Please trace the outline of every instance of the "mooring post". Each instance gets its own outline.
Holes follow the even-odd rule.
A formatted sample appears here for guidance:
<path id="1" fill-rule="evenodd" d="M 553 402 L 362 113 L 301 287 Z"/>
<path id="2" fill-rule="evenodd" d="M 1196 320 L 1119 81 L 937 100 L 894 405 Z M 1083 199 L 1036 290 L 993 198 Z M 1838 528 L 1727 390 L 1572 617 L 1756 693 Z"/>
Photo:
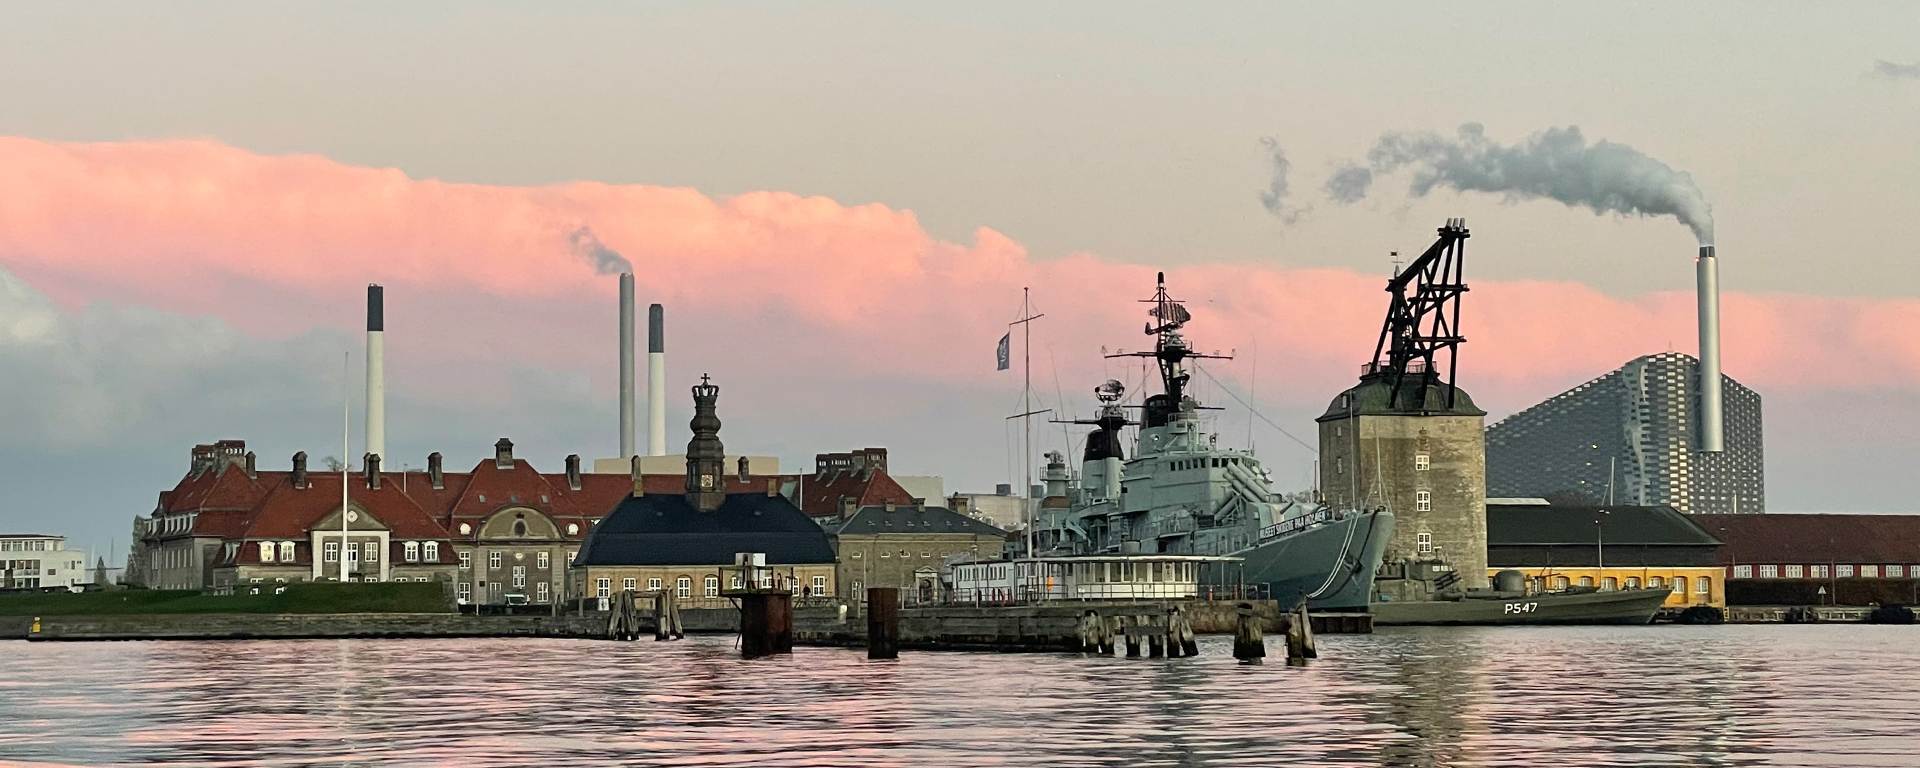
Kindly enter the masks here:
<path id="1" fill-rule="evenodd" d="M 1236 605 L 1236 624 L 1233 653 L 1235 658 L 1246 663 L 1260 663 L 1266 654 L 1261 624 L 1250 603 L 1242 602 Z"/>
<path id="2" fill-rule="evenodd" d="M 1301 628 L 1304 658 L 1317 658 L 1317 651 L 1311 617 L 1305 604 L 1301 604 L 1298 610 L 1299 621 Z"/>
<path id="3" fill-rule="evenodd" d="M 659 641 L 665 641 L 669 639 L 670 623 L 668 593 L 663 589 L 654 592 L 654 607 L 655 627 L 654 640 Z"/>
<path id="4" fill-rule="evenodd" d="M 1163 622 L 1156 621 L 1152 616 L 1143 617 L 1143 625 L 1148 632 L 1147 636 L 1148 658 L 1161 658 L 1165 653 L 1165 646 L 1167 638 L 1167 628 Z"/>
<path id="5" fill-rule="evenodd" d="M 1114 633 L 1119 624 L 1119 617 L 1101 617 L 1099 623 L 1100 641 L 1101 645 L 1099 650 L 1102 655 L 1112 656 L 1115 652 Z"/>
<path id="6" fill-rule="evenodd" d="M 1116 617 L 1120 624 L 1126 648 L 1126 658 L 1138 658 L 1141 654 L 1140 644 L 1141 640 L 1140 633 L 1141 627 L 1137 617 L 1124 617 Z"/>
<path id="7" fill-rule="evenodd" d="M 792 611 L 791 594 L 783 591 L 762 591 L 741 596 L 741 657 L 750 659 L 776 654 L 790 654 L 792 647 Z"/>
<path id="8" fill-rule="evenodd" d="M 899 604 L 898 589 L 890 587 L 870 587 L 867 591 L 868 641 L 868 659 L 896 659 L 898 655 L 898 638 Z"/>
<path id="9" fill-rule="evenodd" d="M 1304 666 L 1307 662 L 1305 646 L 1305 630 L 1302 611 L 1293 611 L 1284 615 L 1287 653 L 1287 663 L 1291 666 Z"/>
<path id="10" fill-rule="evenodd" d="M 1179 650 L 1178 655 L 1188 657 L 1198 656 L 1197 637 L 1189 621 L 1179 607 L 1175 606 L 1170 613 L 1170 627 L 1169 646 L 1170 654 L 1176 646 Z"/>

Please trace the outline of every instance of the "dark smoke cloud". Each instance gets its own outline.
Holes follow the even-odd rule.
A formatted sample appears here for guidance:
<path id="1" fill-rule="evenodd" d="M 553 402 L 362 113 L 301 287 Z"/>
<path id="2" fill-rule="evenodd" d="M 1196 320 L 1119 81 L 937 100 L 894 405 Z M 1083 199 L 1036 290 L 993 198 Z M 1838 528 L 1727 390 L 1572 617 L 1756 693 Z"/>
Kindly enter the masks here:
<path id="1" fill-rule="evenodd" d="M 1412 173 L 1409 193 L 1419 198 L 1438 188 L 1501 194 L 1510 200 L 1548 199 L 1602 213 L 1643 216 L 1671 216 L 1690 228 L 1702 244 L 1713 242 L 1712 209 L 1691 176 L 1628 146 L 1604 140 L 1589 144 L 1577 126 L 1547 129 L 1511 146 L 1490 140 L 1479 123 L 1467 123 L 1452 138 L 1430 132 L 1384 133 L 1367 155 L 1370 173 L 1385 174 L 1408 168 Z M 1341 202 L 1355 202 L 1363 198 L 1367 187 L 1344 186 L 1337 195 L 1330 180 L 1328 193 Z"/>
<path id="2" fill-rule="evenodd" d="M 1874 75 L 1889 79 L 1920 79 L 1920 63 L 1903 64 L 1882 60 L 1877 60 L 1873 70 Z"/>
<path id="3" fill-rule="evenodd" d="M 1291 163 L 1287 158 L 1284 150 L 1273 137 L 1263 137 L 1260 142 L 1268 150 L 1271 170 L 1269 188 L 1259 193 L 1260 200 L 1268 212 L 1288 224 L 1295 223 L 1307 209 L 1300 207 L 1288 206 L 1288 198 L 1290 191 L 1288 178 L 1291 168 Z"/>
<path id="4" fill-rule="evenodd" d="M 1365 167 L 1351 162 L 1347 162 L 1338 167 L 1326 182 L 1324 189 L 1329 198 L 1339 204 L 1348 204 L 1360 201 L 1368 195 L 1373 178 L 1373 172 Z"/>
<path id="5" fill-rule="evenodd" d="M 570 250 L 575 254 L 587 260 L 594 265 L 596 272 L 600 274 L 618 274 L 632 271 L 632 266 L 629 260 L 600 241 L 590 227 L 583 225 L 568 235 Z"/>

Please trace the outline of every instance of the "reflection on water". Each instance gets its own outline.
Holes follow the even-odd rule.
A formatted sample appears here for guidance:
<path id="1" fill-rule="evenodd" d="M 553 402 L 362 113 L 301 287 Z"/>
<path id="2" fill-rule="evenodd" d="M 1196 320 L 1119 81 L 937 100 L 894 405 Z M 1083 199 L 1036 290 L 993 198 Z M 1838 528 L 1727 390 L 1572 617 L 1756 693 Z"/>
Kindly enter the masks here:
<path id="1" fill-rule="evenodd" d="M 0 684 L 0 758 L 12 763 L 90 765 L 778 765 L 1096 765 L 1691 766 L 1920 764 L 1920 628 L 1781 626 L 1399 630 L 1320 638 L 1322 658 L 1306 669 L 1235 664 L 1226 638 L 1204 638 L 1199 659 L 1135 660 L 1053 655 L 907 653 L 897 662 L 868 662 L 858 650 L 799 648 L 792 657 L 741 662 L 730 638 L 704 637 L 675 643 L 542 640 L 300 641 L 57 644 L 6 642 Z"/>

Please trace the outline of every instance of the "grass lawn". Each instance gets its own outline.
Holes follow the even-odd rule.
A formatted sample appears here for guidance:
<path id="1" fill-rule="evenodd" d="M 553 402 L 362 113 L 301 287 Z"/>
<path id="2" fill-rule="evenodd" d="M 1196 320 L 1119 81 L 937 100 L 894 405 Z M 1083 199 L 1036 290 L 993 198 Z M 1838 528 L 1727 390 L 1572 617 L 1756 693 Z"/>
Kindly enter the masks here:
<path id="1" fill-rule="evenodd" d="M 40 593 L 0 595 L 0 616 L 97 615 L 224 613 L 452 613 L 451 603 L 439 582 L 344 583 L 307 583 L 240 585 L 237 595 L 214 595 L 193 591 L 155 590 L 130 590 L 81 593 Z M 247 588 L 260 587 L 260 595 L 243 594 Z M 274 587 L 286 586 L 284 593 L 274 594 Z"/>

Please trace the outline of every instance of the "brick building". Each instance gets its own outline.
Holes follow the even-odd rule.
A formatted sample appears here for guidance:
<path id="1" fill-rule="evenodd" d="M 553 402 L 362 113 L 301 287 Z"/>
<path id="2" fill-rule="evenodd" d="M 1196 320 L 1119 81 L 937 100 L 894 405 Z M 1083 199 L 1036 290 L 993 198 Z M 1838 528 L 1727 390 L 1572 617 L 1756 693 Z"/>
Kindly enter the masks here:
<path id="1" fill-rule="evenodd" d="M 1872 603 L 1920 605 L 1920 515 L 1828 514 L 1768 514 L 1760 515 L 1694 515 L 1693 521 L 1723 542 L 1718 565 L 1724 569 L 1730 605 L 1866 605 Z"/>
<path id="2" fill-rule="evenodd" d="M 930 596 L 940 590 L 942 566 L 954 558 L 975 559 L 998 557 L 1003 550 L 1007 532 L 948 507 L 927 506 L 924 502 L 906 505 L 891 503 L 861 507 L 835 528 L 841 597 L 861 600 L 867 587 L 893 587 Z M 957 497 L 949 502 L 964 504 L 964 497 Z"/>

